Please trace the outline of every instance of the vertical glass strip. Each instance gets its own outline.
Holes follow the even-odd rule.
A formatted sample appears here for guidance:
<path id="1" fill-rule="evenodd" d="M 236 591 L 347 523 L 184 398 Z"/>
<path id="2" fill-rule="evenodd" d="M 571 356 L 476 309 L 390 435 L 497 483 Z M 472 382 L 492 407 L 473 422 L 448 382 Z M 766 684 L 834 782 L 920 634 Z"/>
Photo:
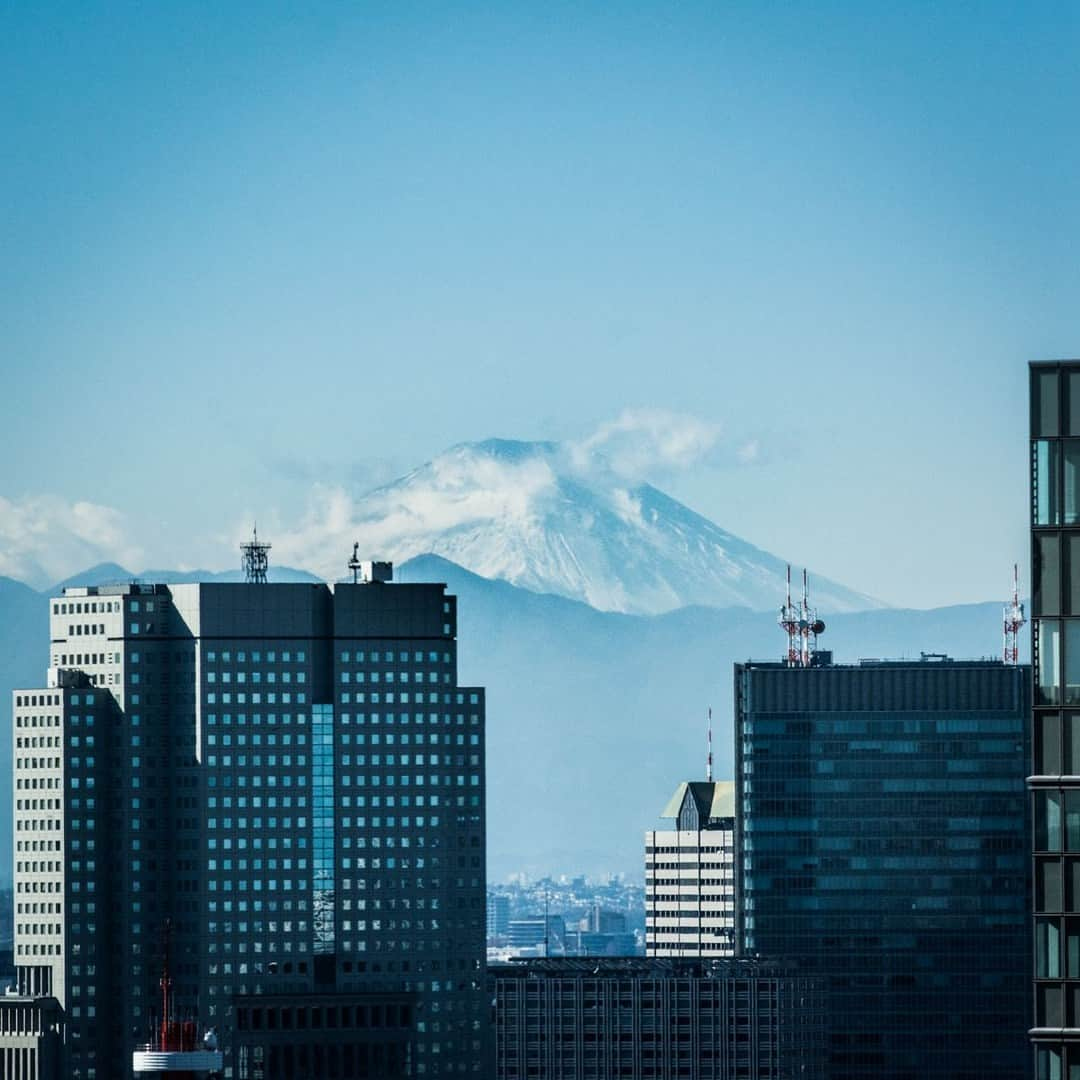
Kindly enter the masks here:
<path id="1" fill-rule="evenodd" d="M 312 705 L 312 770 L 313 872 L 313 911 L 314 953 L 319 954 L 335 953 L 335 859 L 334 838 L 333 705 Z"/>
<path id="2" fill-rule="evenodd" d="M 1059 492 L 1060 470 L 1060 443 L 1040 439 L 1033 444 L 1033 514 L 1034 524 L 1038 526 L 1060 525 L 1060 496 Z"/>

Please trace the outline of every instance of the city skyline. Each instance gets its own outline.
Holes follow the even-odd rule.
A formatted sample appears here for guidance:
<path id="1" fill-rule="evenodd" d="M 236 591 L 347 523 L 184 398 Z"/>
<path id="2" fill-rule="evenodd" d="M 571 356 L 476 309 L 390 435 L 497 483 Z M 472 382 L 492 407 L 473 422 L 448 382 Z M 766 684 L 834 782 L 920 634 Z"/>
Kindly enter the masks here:
<path id="1" fill-rule="evenodd" d="M 77 18 L 62 4 L 7 8 L 2 17 L 0 85 L 11 107 L 9 166 L 3 174 L 5 385 L 0 427 L 0 554 L 32 547 L 73 573 L 102 558 L 151 566 L 233 567 L 236 536 L 257 519 L 284 541 L 328 490 L 353 496 L 462 442 L 494 436 L 591 444 L 617 434 L 632 444 L 628 467 L 739 536 L 887 602 L 922 606 L 1001 597 L 1026 539 L 1006 508 L 1023 497 L 1025 462 L 1010 434 L 1025 430 L 1024 361 L 1069 354 L 1080 274 L 1072 257 L 1079 225 L 1070 179 L 1080 156 L 1070 105 L 1080 93 L 1072 62 L 1080 21 L 1072 7 L 889 12 L 835 4 L 805 10 L 707 9 L 413 11 L 315 6 L 299 15 L 191 6 L 172 12 L 125 8 Z M 39 432 L 75 394 L 81 411 L 76 455 Z M 988 539 L 961 560 L 937 557 L 971 525 Z M 94 559 L 63 562 L 76 536 L 91 539 Z M 872 545 L 851 540 L 866 520 L 883 522 Z M 168 506 L 137 498 L 169 478 Z"/>

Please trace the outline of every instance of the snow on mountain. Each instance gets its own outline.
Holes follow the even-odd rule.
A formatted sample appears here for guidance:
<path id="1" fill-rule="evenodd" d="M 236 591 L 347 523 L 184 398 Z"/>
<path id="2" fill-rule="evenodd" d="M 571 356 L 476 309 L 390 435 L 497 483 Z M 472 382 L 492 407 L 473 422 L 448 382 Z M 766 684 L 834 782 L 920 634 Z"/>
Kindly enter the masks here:
<path id="1" fill-rule="evenodd" d="M 653 615 L 689 605 L 744 606 L 758 610 L 778 609 L 783 599 L 785 562 L 725 530 L 648 484 L 632 484 L 604 466 L 603 458 L 558 443 L 492 440 L 455 446 L 400 479 L 354 499 L 341 490 L 324 490 L 301 528 L 275 540 L 275 552 L 294 565 L 307 566 L 331 580 L 341 578 L 355 539 L 363 556 L 403 560 L 432 552 L 487 578 L 505 580 L 521 587 L 581 600 L 600 610 Z M 853 611 L 882 606 L 878 601 L 826 579 L 812 577 L 812 600 L 823 611 Z"/>

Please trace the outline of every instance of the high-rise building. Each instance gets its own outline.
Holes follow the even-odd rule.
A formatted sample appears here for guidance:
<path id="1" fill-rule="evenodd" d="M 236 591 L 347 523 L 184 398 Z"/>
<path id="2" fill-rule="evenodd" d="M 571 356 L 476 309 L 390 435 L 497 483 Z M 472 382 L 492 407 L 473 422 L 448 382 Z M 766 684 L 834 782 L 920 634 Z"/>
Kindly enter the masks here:
<path id="1" fill-rule="evenodd" d="M 371 1060 L 369 1042 L 398 1046 L 408 1026 L 407 1052 L 389 1055 L 413 1076 L 479 1074 L 485 1066 L 484 692 L 457 684 L 456 600 L 440 585 L 375 582 L 363 584 L 197 584 L 68 588 L 50 601 L 50 665 L 46 687 L 14 692 L 16 963 L 22 992 L 55 996 L 65 1010 L 67 1077 L 92 1080 L 121 1075 L 160 1017 L 158 985 L 167 948 L 176 1012 L 216 1028 L 228 1078 L 268 1077 L 264 1041 L 238 1030 L 236 1016 L 315 1020 L 367 1017 L 365 1031 L 345 1040 L 293 1033 L 292 1046 L 315 1042 L 333 1076 Z M 391 1027 L 389 1042 L 372 1029 L 375 1016 Z"/>
<path id="2" fill-rule="evenodd" d="M 1029 781 L 1033 809 L 1034 1015 L 1032 1030 L 1038 1080 L 1077 1080 L 1080 1076 L 1080 361 L 1032 364 L 1030 369 L 1031 579 L 1033 669 L 1032 756 Z"/>
<path id="3" fill-rule="evenodd" d="M 735 795 L 733 782 L 693 782 L 681 782 L 660 816 L 674 821 L 674 828 L 645 832 L 646 954 L 653 957 L 727 957 L 735 954 Z"/>
<path id="4" fill-rule="evenodd" d="M 824 1026 L 820 986 L 780 963 L 730 959 L 706 960 L 590 957 L 524 960 L 489 967 L 494 1004 L 495 1080 L 564 1080 L 612 1080 L 822 1080 Z"/>
<path id="5" fill-rule="evenodd" d="M 1028 828 L 1024 781 L 1030 670 L 996 661 L 963 662 L 928 656 L 918 661 L 831 664 L 825 655 L 815 667 L 792 667 L 782 663 L 748 663 L 735 666 L 735 719 L 741 937 L 744 955 L 781 957 L 825 981 L 830 1017 L 828 1074 L 832 1080 L 922 1080 L 1030 1075 L 1030 1053 L 1020 1038 L 1028 1011 L 1027 967 L 1030 950 L 1025 914 L 1030 878 L 1026 855 Z"/>

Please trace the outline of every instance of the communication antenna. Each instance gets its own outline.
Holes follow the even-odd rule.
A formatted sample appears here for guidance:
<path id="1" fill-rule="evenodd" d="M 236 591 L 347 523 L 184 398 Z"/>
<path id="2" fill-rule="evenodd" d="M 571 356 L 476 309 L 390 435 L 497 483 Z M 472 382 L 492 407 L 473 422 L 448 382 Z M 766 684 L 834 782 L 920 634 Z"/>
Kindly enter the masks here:
<path id="1" fill-rule="evenodd" d="M 259 541 L 257 534 L 257 524 L 253 529 L 252 540 L 240 545 L 242 556 L 242 566 L 246 583 L 259 584 L 267 584 L 268 554 L 271 549 L 271 544 Z"/>
<path id="2" fill-rule="evenodd" d="M 353 578 L 353 584 L 359 584 L 359 575 L 361 568 L 361 562 L 358 557 L 358 542 L 354 542 L 352 555 L 347 565 L 348 569 L 352 572 Z"/>
<path id="3" fill-rule="evenodd" d="M 791 597 L 791 571 L 789 563 L 787 570 L 787 585 L 786 600 L 780 611 L 778 623 L 788 636 L 788 647 L 786 661 L 788 667 L 811 667 L 813 653 L 817 647 L 817 636 L 825 631 L 825 623 L 810 606 L 807 570 L 803 569 L 803 593 L 799 604 L 793 603 Z"/>
<path id="4" fill-rule="evenodd" d="M 1018 566 L 1014 562 L 1013 588 L 1011 604 L 1005 605 L 1003 613 L 1003 662 L 1007 665 L 1016 665 L 1018 661 L 1018 640 L 1019 632 L 1026 623 L 1023 605 L 1019 602 L 1018 593 Z"/>
<path id="5" fill-rule="evenodd" d="M 791 566 L 787 564 L 787 585 L 786 600 L 780 611 L 778 623 L 788 636 L 788 647 L 786 661 L 787 667 L 794 667 L 799 666 L 799 651 L 796 643 L 799 630 L 799 615 L 791 599 Z"/>
<path id="6" fill-rule="evenodd" d="M 707 751 L 706 774 L 706 780 L 711 783 L 713 778 L 712 743 L 712 715 L 711 706 L 707 710 Z"/>

